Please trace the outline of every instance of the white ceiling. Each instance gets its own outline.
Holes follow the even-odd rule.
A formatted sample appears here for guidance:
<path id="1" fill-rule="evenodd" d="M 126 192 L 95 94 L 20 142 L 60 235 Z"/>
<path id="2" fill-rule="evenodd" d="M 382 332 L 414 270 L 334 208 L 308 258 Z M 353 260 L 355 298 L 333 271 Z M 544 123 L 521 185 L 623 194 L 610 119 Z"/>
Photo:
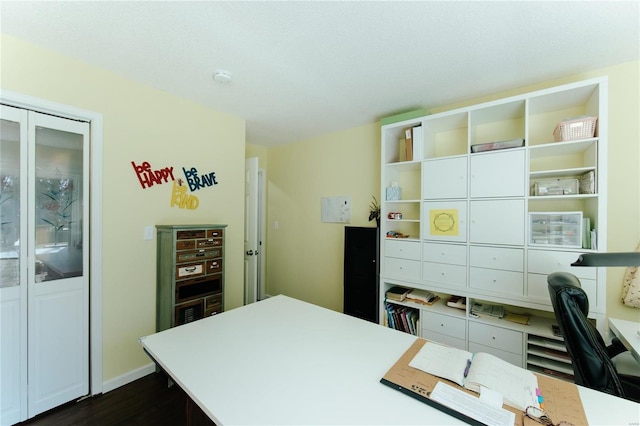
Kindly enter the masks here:
<path id="1" fill-rule="evenodd" d="M 0 31 L 32 42 L 163 90 L 246 119 L 248 143 L 271 146 L 370 123 L 389 115 L 421 107 L 427 109 L 593 69 L 640 59 L 640 1 L 453 1 L 228 1 L 111 1 L 89 2 L 67 1 L 0 1 Z M 232 84 L 222 85 L 211 79 L 215 69 L 229 70 L 233 76 Z"/>

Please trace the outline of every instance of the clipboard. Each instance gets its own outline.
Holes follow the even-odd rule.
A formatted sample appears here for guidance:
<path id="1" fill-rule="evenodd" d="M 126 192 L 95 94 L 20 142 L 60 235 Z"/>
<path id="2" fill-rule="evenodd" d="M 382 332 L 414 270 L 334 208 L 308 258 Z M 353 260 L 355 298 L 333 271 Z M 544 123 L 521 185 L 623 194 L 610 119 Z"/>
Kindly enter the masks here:
<path id="1" fill-rule="evenodd" d="M 405 394 L 472 425 L 482 425 L 484 424 L 433 400 L 429 396 L 436 384 L 441 381 L 472 395 L 476 394 L 446 379 L 440 378 L 409 366 L 410 362 L 428 340 L 419 337 L 414 342 L 380 380 L 381 383 Z M 576 426 L 589 426 L 576 384 L 534 373 L 538 380 L 538 386 L 544 398 L 544 409 L 554 422 L 566 421 Z M 533 426 L 540 424 L 527 417 L 519 410 L 503 404 L 503 408 L 515 413 L 515 419 L 514 426 Z"/>

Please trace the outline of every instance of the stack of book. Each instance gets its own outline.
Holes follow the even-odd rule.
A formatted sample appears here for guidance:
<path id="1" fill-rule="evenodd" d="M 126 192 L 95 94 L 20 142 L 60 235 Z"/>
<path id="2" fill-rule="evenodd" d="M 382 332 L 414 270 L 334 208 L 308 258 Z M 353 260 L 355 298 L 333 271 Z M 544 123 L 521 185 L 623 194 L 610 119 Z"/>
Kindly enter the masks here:
<path id="1" fill-rule="evenodd" d="M 427 305 L 431 305 L 439 300 L 439 296 L 435 295 L 435 294 L 428 291 L 417 289 L 412 289 L 406 296 L 406 301 L 411 302 Z"/>
<path id="2" fill-rule="evenodd" d="M 417 335 L 418 329 L 419 329 L 418 322 L 419 315 L 418 310 L 410 307 L 396 305 L 392 303 L 388 303 L 385 305 L 388 327 L 414 335 Z"/>
<path id="3" fill-rule="evenodd" d="M 503 318 L 505 313 L 504 312 L 504 307 L 501 305 L 493 305 L 477 303 L 473 303 L 471 310 L 471 313 L 478 316 L 483 315 L 487 315 L 499 318 Z"/>
<path id="4" fill-rule="evenodd" d="M 448 299 L 447 304 L 447 306 L 463 310 L 466 310 L 466 297 L 453 295 Z"/>
<path id="5" fill-rule="evenodd" d="M 412 291 L 410 289 L 398 286 L 394 286 L 386 291 L 385 296 L 386 294 L 386 299 L 390 300 L 395 301 L 401 302 L 405 300 L 408 293 Z"/>

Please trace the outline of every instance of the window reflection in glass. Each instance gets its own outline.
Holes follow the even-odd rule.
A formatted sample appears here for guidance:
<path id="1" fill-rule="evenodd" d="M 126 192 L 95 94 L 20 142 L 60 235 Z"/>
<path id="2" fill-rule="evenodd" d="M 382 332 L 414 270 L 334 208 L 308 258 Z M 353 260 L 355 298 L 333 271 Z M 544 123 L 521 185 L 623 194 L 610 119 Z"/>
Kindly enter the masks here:
<path id="1" fill-rule="evenodd" d="M 50 129 L 37 127 L 35 159 L 36 170 L 35 185 L 35 212 L 36 282 L 48 281 L 78 276 L 82 276 L 82 208 L 83 204 L 82 193 L 83 140 L 81 135 Z"/>
<path id="2" fill-rule="evenodd" d="M 18 286 L 20 282 L 19 271 L 19 244 L 20 222 L 20 143 L 19 139 L 20 131 L 19 123 L 6 120 L 0 120 L 0 287 Z"/>

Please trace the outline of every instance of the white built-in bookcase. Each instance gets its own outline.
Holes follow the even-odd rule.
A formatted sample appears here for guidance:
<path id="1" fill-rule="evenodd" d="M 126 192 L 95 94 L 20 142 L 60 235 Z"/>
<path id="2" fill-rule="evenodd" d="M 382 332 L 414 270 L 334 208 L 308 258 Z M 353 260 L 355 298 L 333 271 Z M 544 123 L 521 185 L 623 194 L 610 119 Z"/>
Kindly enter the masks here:
<path id="1" fill-rule="evenodd" d="M 493 353 L 518 365 L 539 371 L 572 373 L 561 340 L 552 334 L 553 315 L 545 279 L 550 272 L 566 271 L 578 276 L 589 297 L 591 318 L 603 332 L 606 309 L 605 268 L 571 267 L 581 253 L 606 250 L 607 234 L 606 190 L 607 140 L 607 79 L 598 78 L 381 126 L 381 219 L 380 318 L 385 323 L 385 293 L 392 285 L 428 290 L 441 296 L 441 300 L 432 306 L 404 304 L 420 311 L 420 335 L 470 350 Z M 536 182 L 558 179 L 577 179 L 590 172 L 594 175 L 594 194 L 572 193 L 565 195 L 534 195 L 533 188 Z M 553 134 L 557 124 L 575 116 L 597 117 L 596 136 L 558 142 Z M 504 305 L 507 311 L 532 315 L 530 325 L 521 325 L 501 319 L 469 316 L 469 308 L 474 301 Z M 557 233 L 565 237 L 572 232 L 567 224 L 587 217 L 597 237 L 597 248 L 586 248 L 552 237 Z M 521 146 L 473 153 L 472 145 L 523 139 Z M 468 297 L 467 311 L 447 307 L 445 301 L 451 294 Z M 405 131 L 413 128 L 413 159 L 405 161 Z M 393 184 L 401 188 L 400 199 L 388 200 L 386 188 Z M 533 237 L 542 223 L 550 223 L 544 239 Z M 384 238 L 388 232 L 400 233 L 404 238 Z M 401 218 L 389 218 L 389 213 L 401 213 Z M 565 220 L 557 231 L 552 223 Z"/>

